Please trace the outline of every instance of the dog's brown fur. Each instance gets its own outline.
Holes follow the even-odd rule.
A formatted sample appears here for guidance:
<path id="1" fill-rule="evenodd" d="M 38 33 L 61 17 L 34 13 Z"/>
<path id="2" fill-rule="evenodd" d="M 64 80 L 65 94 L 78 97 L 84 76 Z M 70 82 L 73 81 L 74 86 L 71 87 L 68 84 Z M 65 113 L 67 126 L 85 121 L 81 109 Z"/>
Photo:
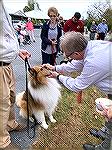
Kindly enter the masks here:
<path id="1" fill-rule="evenodd" d="M 23 92 L 18 94 L 16 98 L 16 103 L 19 108 L 20 106 L 20 115 L 26 118 L 27 116 L 27 97 L 28 95 L 28 100 L 29 114 L 31 119 L 33 113 L 38 110 L 40 111 L 44 111 L 46 109 L 45 106 L 44 102 L 40 99 L 36 97 L 36 98 L 35 100 L 35 95 L 37 95 L 38 97 L 39 92 L 38 94 L 38 89 L 42 89 L 43 87 L 48 89 L 49 85 L 48 87 L 48 82 L 51 83 L 53 83 L 48 81 L 51 80 L 55 80 L 53 79 L 48 79 L 47 76 L 49 76 L 51 73 L 52 72 L 45 67 L 38 66 L 34 66 L 30 71 L 29 78 L 30 90 L 31 88 L 34 92 L 33 96 L 28 89 L 28 93 L 27 94 L 24 90 Z M 55 81 L 57 85 L 59 84 Z M 44 91 L 41 92 L 44 94 Z M 56 89 L 57 90 L 59 87 L 56 88 Z M 54 87 L 56 86 L 54 85 L 53 85 Z M 50 92 L 52 92 L 51 89 Z M 47 128 L 46 126 L 45 128 Z M 59 94 L 60 96 L 60 93 Z"/>

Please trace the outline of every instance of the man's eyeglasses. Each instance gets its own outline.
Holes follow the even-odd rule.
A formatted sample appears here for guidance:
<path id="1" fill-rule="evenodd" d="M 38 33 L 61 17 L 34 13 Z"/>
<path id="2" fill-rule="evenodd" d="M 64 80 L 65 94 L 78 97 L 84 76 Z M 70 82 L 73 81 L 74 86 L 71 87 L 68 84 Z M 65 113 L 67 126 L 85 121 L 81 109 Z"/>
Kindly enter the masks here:
<path id="1" fill-rule="evenodd" d="M 66 57 L 68 58 L 75 52 L 71 52 L 68 56 L 65 52 Z"/>
<path id="2" fill-rule="evenodd" d="M 49 15 L 49 17 L 56 17 L 56 15 Z"/>

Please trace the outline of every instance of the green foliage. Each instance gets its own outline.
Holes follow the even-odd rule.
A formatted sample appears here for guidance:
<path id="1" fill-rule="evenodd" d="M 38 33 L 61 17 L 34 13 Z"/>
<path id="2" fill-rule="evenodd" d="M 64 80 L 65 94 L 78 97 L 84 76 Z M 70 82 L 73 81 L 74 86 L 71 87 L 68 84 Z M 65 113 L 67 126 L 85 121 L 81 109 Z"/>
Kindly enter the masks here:
<path id="1" fill-rule="evenodd" d="M 107 8 L 103 15 L 103 19 L 104 17 L 107 21 L 108 27 L 109 25 L 109 30 L 112 30 L 112 8 L 108 8 L 108 10 Z"/>
<path id="2" fill-rule="evenodd" d="M 33 18 L 32 20 L 33 24 L 37 24 L 37 20 Z"/>
<path id="3" fill-rule="evenodd" d="M 45 20 L 43 18 L 42 23 L 45 23 Z"/>
<path id="4" fill-rule="evenodd" d="M 31 10 L 30 9 L 29 6 L 25 6 L 23 9 L 23 12 L 27 12 Z"/>
<path id="5" fill-rule="evenodd" d="M 99 24 L 102 20 L 102 18 L 105 18 L 107 21 L 107 25 L 108 23 L 109 30 L 112 30 L 112 7 L 109 5 L 111 4 L 106 1 L 107 2 L 103 3 L 97 2 L 93 4 L 89 7 L 87 12 L 88 16 L 86 23 L 86 24 L 89 30 L 90 28 L 90 26 L 93 20 L 97 23 L 95 24 Z"/>
<path id="6" fill-rule="evenodd" d="M 25 6 L 23 9 L 24 12 L 26 12 L 34 10 L 34 5 L 35 5 L 34 1 L 30 2 L 29 0 L 28 2 L 28 6 Z M 37 7 L 40 11 L 41 10 L 39 6 L 38 2 L 36 2 Z"/>

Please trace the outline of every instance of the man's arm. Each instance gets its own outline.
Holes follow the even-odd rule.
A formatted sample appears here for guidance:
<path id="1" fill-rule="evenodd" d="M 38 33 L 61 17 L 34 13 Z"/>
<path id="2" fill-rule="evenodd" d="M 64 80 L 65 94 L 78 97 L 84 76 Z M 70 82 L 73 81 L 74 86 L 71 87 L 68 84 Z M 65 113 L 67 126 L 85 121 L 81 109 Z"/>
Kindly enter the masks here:
<path id="1" fill-rule="evenodd" d="M 62 72 L 65 73 L 69 72 L 69 73 L 74 71 L 81 72 L 83 68 L 83 60 L 78 61 L 76 60 L 71 60 L 73 61 L 66 63 L 68 64 L 63 63 L 60 65 L 53 66 L 49 64 L 43 64 L 43 66 L 45 66 L 52 71 Z"/>
<path id="2" fill-rule="evenodd" d="M 60 65 L 56 65 L 55 68 L 56 71 L 59 72 L 73 72 L 74 71 L 81 72 L 83 68 L 83 60 L 72 60 L 72 61 L 67 63 L 67 64 L 64 63 Z"/>
<path id="3" fill-rule="evenodd" d="M 81 91 L 81 90 L 85 89 L 90 86 L 94 85 L 99 82 L 100 82 L 101 77 L 103 76 L 100 68 L 93 66 L 87 65 L 89 66 L 86 66 L 84 67 L 82 72 L 81 72 L 80 76 L 77 76 L 74 80 L 74 78 L 61 75 L 58 76 L 59 81 L 62 82 L 65 87 L 72 91 L 77 92 Z"/>
<path id="4" fill-rule="evenodd" d="M 79 26 L 77 27 L 80 27 L 76 30 L 79 30 L 80 33 L 84 34 L 84 22 L 81 20 L 79 20 Z"/>

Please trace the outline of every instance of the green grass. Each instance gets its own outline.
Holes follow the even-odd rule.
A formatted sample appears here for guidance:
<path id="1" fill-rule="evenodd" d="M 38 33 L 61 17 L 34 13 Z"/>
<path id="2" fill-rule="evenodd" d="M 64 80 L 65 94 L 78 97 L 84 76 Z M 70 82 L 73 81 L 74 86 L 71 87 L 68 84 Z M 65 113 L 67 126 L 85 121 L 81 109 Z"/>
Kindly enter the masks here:
<path id="1" fill-rule="evenodd" d="M 54 114 L 54 116 L 57 121 L 54 125 L 48 122 L 50 127 L 46 130 L 42 129 L 40 129 L 40 135 L 39 139 L 36 140 L 33 145 L 33 149 L 38 150 L 83 150 L 82 145 L 87 142 L 95 144 L 101 142 L 101 141 L 92 136 L 88 132 L 90 128 L 101 128 L 101 127 L 104 123 L 104 118 L 99 115 L 96 111 L 95 104 L 95 99 L 101 97 L 105 97 L 97 88 L 93 87 L 87 89 L 83 91 L 83 99 L 81 104 L 78 104 L 76 98 L 77 94 L 73 92 L 72 92 L 67 89 L 63 87 L 61 92 L 62 96 L 59 103 L 57 108 Z M 94 117 L 97 116 L 97 119 Z"/>

